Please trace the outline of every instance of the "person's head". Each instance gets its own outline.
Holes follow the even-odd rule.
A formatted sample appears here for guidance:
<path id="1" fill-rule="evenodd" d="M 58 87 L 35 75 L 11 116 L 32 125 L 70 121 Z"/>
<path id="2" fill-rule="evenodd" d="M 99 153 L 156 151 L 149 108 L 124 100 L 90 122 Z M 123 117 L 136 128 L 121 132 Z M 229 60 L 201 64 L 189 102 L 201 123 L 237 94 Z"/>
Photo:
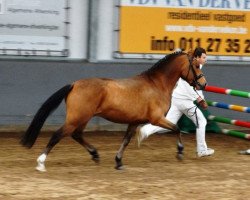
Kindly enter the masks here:
<path id="1" fill-rule="evenodd" d="M 197 61 L 197 66 L 198 66 L 202 65 L 201 66 L 205 64 L 207 60 L 206 50 L 200 47 L 197 47 L 194 51 L 193 56 L 196 61 Z"/>

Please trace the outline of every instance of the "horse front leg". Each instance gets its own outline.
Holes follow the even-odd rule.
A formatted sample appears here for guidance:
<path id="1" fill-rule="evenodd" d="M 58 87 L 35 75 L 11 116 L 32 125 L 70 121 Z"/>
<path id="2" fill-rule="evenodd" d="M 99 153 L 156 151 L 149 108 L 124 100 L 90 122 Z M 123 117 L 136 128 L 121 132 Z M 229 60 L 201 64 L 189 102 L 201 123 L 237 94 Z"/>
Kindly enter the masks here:
<path id="1" fill-rule="evenodd" d="M 157 124 L 153 124 L 156 125 L 157 125 L 170 130 L 177 134 L 177 156 L 176 154 L 177 159 L 182 160 L 184 156 L 183 155 L 184 146 L 182 142 L 181 133 L 179 128 L 174 124 L 169 121 L 164 117 L 162 118 L 161 118 Z"/>
<path id="2" fill-rule="evenodd" d="M 92 157 L 92 159 L 95 163 L 99 163 L 100 159 L 98 152 L 95 147 L 88 143 L 83 137 L 82 127 L 81 129 L 77 129 L 72 135 L 72 138 L 85 148 L 89 153 Z"/>
<path id="3" fill-rule="evenodd" d="M 177 132 L 178 139 L 177 144 L 177 155 L 176 156 L 178 160 L 183 160 L 183 156 L 184 158 L 183 154 L 184 146 L 181 139 L 181 132 L 179 132 L 181 131 Z"/>
<path id="4" fill-rule="evenodd" d="M 123 169 L 122 158 L 124 152 L 126 148 L 130 142 L 130 141 L 132 137 L 135 133 L 135 131 L 138 125 L 128 125 L 128 127 L 124 136 L 123 141 L 117 153 L 115 158 L 116 164 L 115 169 L 119 170 Z"/>

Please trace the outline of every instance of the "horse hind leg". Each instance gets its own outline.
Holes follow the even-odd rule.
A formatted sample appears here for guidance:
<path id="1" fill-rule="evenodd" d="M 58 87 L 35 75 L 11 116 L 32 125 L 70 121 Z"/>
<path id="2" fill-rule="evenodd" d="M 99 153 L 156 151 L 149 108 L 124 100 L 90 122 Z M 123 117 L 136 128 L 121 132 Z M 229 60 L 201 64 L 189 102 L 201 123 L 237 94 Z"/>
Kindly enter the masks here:
<path id="1" fill-rule="evenodd" d="M 49 142 L 43 152 L 37 159 L 37 165 L 36 169 L 39 171 L 44 172 L 46 171 L 45 162 L 46 159 L 49 153 L 56 144 L 62 139 L 63 135 L 62 132 L 63 134 L 62 128 L 61 128 L 57 130 L 52 136 Z"/>
<path id="2" fill-rule="evenodd" d="M 98 152 L 95 147 L 90 144 L 84 140 L 83 135 L 82 128 L 77 129 L 72 135 L 72 138 L 85 148 L 89 153 L 92 157 L 92 160 L 96 162 L 94 163 L 99 163 L 100 159 Z"/>
<path id="3" fill-rule="evenodd" d="M 119 170 L 123 169 L 123 165 L 122 160 L 123 154 L 126 148 L 130 142 L 130 141 L 132 137 L 135 133 L 135 131 L 138 125 L 128 125 L 128 127 L 123 139 L 123 141 L 117 153 L 115 158 L 116 164 L 115 169 Z"/>
<path id="4" fill-rule="evenodd" d="M 57 130 L 52 136 L 46 147 L 43 152 L 37 159 L 37 165 L 36 169 L 39 171 L 44 172 L 46 171 L 45 162 L 48 155 L 55 145 L 64 137 L 73 133 L 76 128 L 73 126 L 69 126 L 64 125 L 64 126 Z"/>

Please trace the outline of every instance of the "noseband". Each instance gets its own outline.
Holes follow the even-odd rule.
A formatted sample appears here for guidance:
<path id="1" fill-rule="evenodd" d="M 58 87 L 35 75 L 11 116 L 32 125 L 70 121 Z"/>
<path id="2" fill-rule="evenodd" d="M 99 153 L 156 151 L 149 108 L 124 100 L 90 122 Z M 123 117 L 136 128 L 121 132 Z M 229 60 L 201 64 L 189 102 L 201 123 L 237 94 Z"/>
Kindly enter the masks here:
<path id="1" fill-rule="evenodd" d="M 194 88 L 196 84 L 197 85 L 200 87 L 201 91 L 202 90 L 205 88 L 206 84 L 204 85 L 202 85 L 197 81 L 205 75 L 202 73 L 197 76 L 197 75 L 194 69 L 192 64 L 192 60 L 189 58 L 188 57 L 189 63 L 189 69 L 185 79 L 187 82 L 187 80 L 190 70 L 192 71 L 194 78 L 191 84 Z"/>

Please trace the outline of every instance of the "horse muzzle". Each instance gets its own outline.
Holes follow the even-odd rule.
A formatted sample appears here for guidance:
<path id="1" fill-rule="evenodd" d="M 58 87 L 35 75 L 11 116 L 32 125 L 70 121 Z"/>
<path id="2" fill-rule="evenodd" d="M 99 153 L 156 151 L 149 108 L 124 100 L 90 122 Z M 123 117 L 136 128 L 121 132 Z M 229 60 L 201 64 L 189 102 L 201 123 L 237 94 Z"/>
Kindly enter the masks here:
<path id="1" fill-rule="evenodd" d="M 199 80 L 200 79 L 205 76 L 203 75 L 205 74 L 201 74 L 197 76 L 196 75 L 195 79 L 192 84 L 197 90 L 204 90 L 207 84 L 206 80 L 204 78 L 204 83 L 200 83 Z"/>
<path id="2" fill-rule="evenodd" d="M 207 82 L 203 83 L 205 84 L 198 83 L 200 82 L 196 82 L 195 85 L 196 89 L 199 90 L 204 90 L 207 84 Z"/>

